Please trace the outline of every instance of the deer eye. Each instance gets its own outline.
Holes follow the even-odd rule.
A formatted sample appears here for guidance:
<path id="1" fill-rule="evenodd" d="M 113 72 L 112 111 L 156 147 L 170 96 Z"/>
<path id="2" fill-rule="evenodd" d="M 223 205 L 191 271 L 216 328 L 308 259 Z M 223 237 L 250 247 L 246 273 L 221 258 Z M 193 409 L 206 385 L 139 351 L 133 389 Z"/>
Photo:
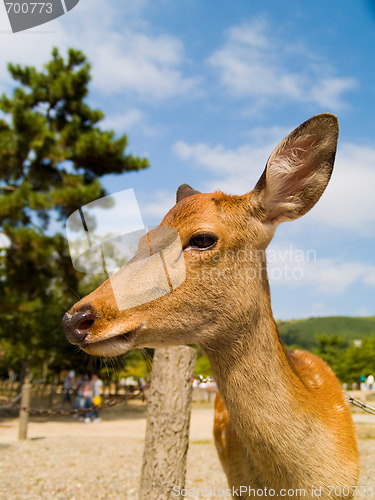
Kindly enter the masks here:
<path id="1" fill-rule="evenodd" d="M 218 240 L 218 239 L 217 235 L 204 233 L 205 234 L 199 234 L 192 236 L 186 248 L 190 248 L 194 250 L 206 250 L 210 249 L 214 247 Z"/>

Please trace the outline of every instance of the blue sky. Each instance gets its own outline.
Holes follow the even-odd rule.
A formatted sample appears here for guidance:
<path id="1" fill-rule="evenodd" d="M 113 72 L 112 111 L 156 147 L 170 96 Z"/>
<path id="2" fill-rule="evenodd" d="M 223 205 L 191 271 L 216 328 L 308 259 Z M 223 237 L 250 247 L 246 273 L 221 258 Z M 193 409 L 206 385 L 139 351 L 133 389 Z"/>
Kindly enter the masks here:
<path id="1" fill-rule="evenodd" d="M 168 0 L 81 0 L 77 7 L 59 19 L 29 31 L 12 35 L 4 7 L 0 5 L 0 89 L 10 91 L 12 84 L 6 70 L 7 61 L 40 66 L 49 59 L 52 47 L 57 45 L 63 53 L 69 47 L 82 49 L 93 64 L 89 103 L 105 111 L 106 118 L 102 125 L 128 135 L 130 152 L 148 157 L 152 165 L 147 171 L 105 178 L 104 183 L 109 193 L 134 187 L 145 224 L 157 224 L 174 202 L 176 187 L 185 182 L 202 191 L 222 190 L 229 193 L 242 194 L 253 189 L 273 148 L 293 129 L 315 113 L 331 112 L 339 116 L 340 138 L 334 174 L 326 191 L 316 207 L 304 218 L 280 225 L 269 250 L 272 300 L 276 320 L 331 315 L 375 315 L 375 56 L 375 0 L 317 0 L 313 2 L 274 0 L 187 0 L 183 2 Z M 278 273 L 277 269 L 286 267 L 288 272 Z"/>

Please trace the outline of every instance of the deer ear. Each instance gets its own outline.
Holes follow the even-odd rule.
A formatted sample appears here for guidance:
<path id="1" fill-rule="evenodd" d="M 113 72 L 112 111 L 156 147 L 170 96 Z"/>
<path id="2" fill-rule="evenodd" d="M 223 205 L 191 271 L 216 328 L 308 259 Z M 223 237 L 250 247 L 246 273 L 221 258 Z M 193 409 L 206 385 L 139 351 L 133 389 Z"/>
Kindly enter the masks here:
<path id="1" fill-rule="evenodd" d="M 199 191 L 195 190 L 187 184 L 182 184 L 178 189 L 176 193 L 176 203 L 189 196 L 200 193 Z"/>
<path id="2" fill-rule="evenodd" d="M 308 212 L 317 202 L 327 186 L 332 173 L 336 151 L 338 135 L 338 125 L 337 118 L 330 114 L 321 114 L 311 118 L 296 129 L 286 138 L 279 145 L 273 152 L 262 175 L 252 193 L 252 199 L 258 206 L 265 221 L 272 223 L 277 223 L 298 218 Z"/>

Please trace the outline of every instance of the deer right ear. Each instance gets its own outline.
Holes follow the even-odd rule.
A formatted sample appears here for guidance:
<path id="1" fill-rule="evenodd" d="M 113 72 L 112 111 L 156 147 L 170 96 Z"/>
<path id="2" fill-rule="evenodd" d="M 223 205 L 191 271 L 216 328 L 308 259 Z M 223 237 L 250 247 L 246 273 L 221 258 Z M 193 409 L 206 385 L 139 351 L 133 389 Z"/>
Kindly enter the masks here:
<path id="1" fill-rule="evenodd" d="M 189 196 L 200 193 L 199 191 L 195 190 L 190 186 L 187 184 L 182 184 L 178 189 L 176 193 L 176 203 Z"/>
<path id="2" fill-rule="evenodd" d="M 313 117 L 294 130 L 273 152 L 262 175 L 252 193 L 252 200 L 256 203 L 265 222 L 276 223 L 295 219 L 303 215 L 311 209 L 319 199 L 328 184 L 333 169 L 338 137 L 338 125 L 337 118 L 330 114 L 322 114 Z"/>

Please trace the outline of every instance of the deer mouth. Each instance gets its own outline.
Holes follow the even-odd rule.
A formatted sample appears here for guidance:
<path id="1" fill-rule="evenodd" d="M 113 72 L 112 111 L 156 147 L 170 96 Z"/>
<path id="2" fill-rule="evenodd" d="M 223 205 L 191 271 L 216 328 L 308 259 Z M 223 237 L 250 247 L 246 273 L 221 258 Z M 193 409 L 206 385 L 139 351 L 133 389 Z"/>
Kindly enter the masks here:
<path id="1" fill-rule="evenodd" d="M 94 355 L 104 357 L 115 357 L 119 355 L 123 354 L 132 349 L 135 345 L 134 339 L 136 334 L 140 327 L 134 329 L 124 333 L 117 334 L 107 338 L 97 340 L 92 340 L 87 343 L 80 345 L 80 348 L 90 355 Z"/>

